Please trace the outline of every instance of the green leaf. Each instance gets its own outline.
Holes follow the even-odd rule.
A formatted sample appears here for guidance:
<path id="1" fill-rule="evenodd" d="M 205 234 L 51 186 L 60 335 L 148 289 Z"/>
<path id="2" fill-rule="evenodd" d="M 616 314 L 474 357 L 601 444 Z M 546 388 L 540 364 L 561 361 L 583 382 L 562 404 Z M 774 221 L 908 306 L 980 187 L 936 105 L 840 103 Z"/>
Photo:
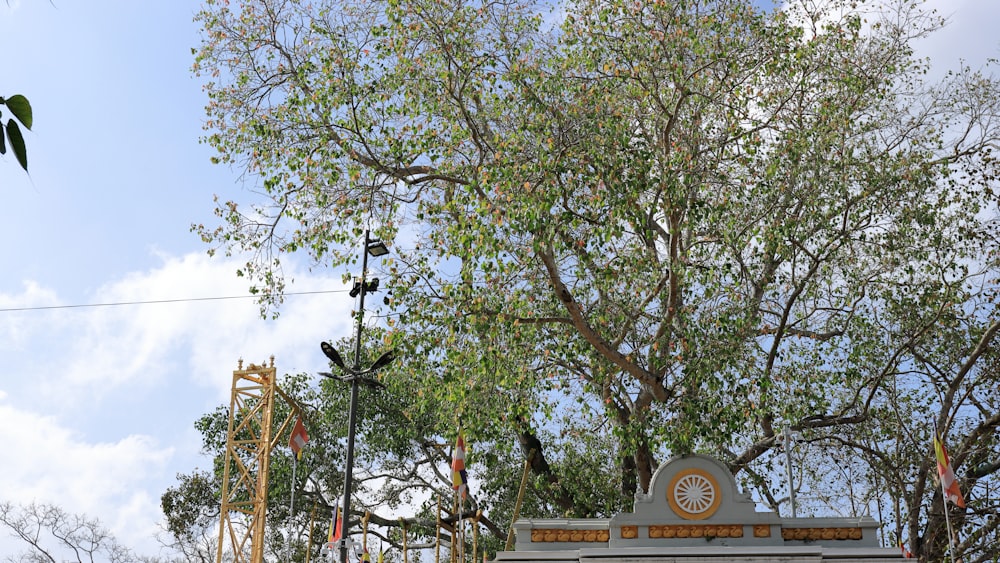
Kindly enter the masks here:
<path id="1" fill-rule="evenodd" d="M 27 160 L 26 149 L 23 137 L 17 122 L 13 119 L 9 119 L 6 128 L 7 136 L 10 141 L 11 147 L 18 161 L 24 170 L 27 171 Z"/>
<path id="2" fill-rule="evenodd" d="M 31 130 L 33 122 L 32 111 L 31 106 L 28 100 L 25 96 L 18 94 L 6 99 L 6 104 L 17 119 L 23 124 L 26 129 Z"/>

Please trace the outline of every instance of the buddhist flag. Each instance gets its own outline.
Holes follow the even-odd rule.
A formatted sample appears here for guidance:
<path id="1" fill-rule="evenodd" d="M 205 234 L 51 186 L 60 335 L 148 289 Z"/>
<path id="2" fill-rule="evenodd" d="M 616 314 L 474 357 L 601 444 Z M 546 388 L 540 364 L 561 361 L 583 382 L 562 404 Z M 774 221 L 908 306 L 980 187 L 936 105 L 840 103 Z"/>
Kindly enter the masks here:
<path id="1" fill-rule="evenodd" d="M 341 513 L 340 508 L 338 508 L 336 512 L 336 517 L 331 519 L 331 523 L 328 535 L 328 548 L 333 550 L 336 546 L 336 544 L 341 538 L 341 528 L 342 530 Z"/>
<path id="2" fill-rule="evenodd" d="M 309 438 L 303 423 L 301 417 L 298 417 L 292 430 L 289 445 L 297 459 L 301 459 L 301 450 L 308 441 Z"/>
<path id="3" fill-rule="evenodd" d="M 465 448 L 464 437 L 460 429 L 453 454 L 452 465 L 452 473 L 453 489 L 456 490 L 462 499 L 466 498 L 467 484 L 467 478 L 465 462 Z"/>
<path id="4" fill-rule="evenodd" d="M 944 446 L 935 433 L 933 442 L 936 456 L 938 473 L 943 493 L 947 502 L 949 500 L 958 506 L 964 508 L 965 504 L 960 488 L 950 463 L 950 460 Z"/>

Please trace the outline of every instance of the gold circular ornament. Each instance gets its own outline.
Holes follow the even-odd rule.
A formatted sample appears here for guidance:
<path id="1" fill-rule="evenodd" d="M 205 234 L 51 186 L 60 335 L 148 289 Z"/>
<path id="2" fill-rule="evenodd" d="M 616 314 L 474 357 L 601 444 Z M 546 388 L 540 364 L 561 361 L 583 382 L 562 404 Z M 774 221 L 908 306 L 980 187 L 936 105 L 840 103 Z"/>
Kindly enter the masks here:
<path id="1" fill-rule="evenodd" d="M 690 520 L 701 520 L 710 517 L 718 508 L 721 502 L 721 496 L 717 482 L 712 475 L 702 469 L 692 468 L 678 472 L 670 481 L 667 491 L 667 500 L 673 511 L 682 518 Z"/>

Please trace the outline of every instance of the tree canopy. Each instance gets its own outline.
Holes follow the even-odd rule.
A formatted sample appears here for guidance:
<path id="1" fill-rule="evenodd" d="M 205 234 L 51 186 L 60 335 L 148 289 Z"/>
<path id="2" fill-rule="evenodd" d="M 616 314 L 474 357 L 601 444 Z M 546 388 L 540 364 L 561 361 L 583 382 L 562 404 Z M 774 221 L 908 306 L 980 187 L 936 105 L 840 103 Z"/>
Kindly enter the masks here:
<path id="1" fill-rule="evenodd" d="M 482 451 L 483 491 L 508 516 L 519 469 L 508 454 L 519 451 L 533 463 L 535 513 L 602 517 L 626 508 L 666 457 L 696 451 L 718 455 L 772 509 L 783 505 L 776 434 L 785 425 L 800 435 L 802 506 L 881 516 L 887 545 L 906 540 L 920 557 L 937 557 L 946 549 L 941 495 L 933 486 L 932 420 L 946 437 L 969 504 L 955 513 L 968 561 L 987 556 L 997 534 L 995 486 L 1000 457 L 996 356 L 998 247 L 996 185 L 1000 83 L 985 71 L 962 67 L 931 84 L 912 44 L 943 25 L 915 1 L 789 1 L 767 11 L 746 0 L 479 2 L 452 0 L 208 0 L 197 18 L 204 31 L 194 70 L 206 80 L 208 142 L 218 150 L 217 161 L 242 169 L 258 188 L 249 202 L 219 202 L 219 224 L 193 226 L 212 250 L 250 254 L 244 274 L 271 308 L 280 304 L 282 256 L 302 253 L 321 265 L 346 271 L 356 264 L 359 237 L 368 228 L 393 249 L 379 266 L 390 293 L 376 348 L 395 347 L 405 359 L 384 378 L 405 431 L 378 430 L 416 444 L 452 438 L 460 423 L 473 443 L 498 444 L 497 457 Z"/>

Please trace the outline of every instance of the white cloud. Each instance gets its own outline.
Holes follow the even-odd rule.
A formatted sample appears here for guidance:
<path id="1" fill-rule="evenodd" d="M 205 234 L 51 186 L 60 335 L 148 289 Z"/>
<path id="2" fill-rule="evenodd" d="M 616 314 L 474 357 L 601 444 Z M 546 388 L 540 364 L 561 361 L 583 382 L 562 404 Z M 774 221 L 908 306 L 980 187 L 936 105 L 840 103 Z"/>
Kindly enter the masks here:
<path id="1" fill-rule="evenodd" d="M 99 517 L 108 526 L 121 507 L 133 507 L 133 517 L 137 511 L 143 517 L 118 520 L 118 535 L 136 538 L 135 532 L 148 533 L 158 518 L 150 520 L 150 509 L 158 504 L 149 502 L 148 481 L 151 476 L 157 476 L 173 456 L 174 448 L 161 445 L 149 436 L 128 435 L 112 442 L 92 442 L 71 426 L 60 422 L 55 417 L 19 409 L 7 397 L 0 400 L 0 439 L 8 452 L 0 478 L 3 500 L 25 505 L 34 502 L 55 504 L 70 512 Z"/>
<path id="2" fill-rule="evenodd" d="M 22 284 L 22 292 L 10 295 L 0 293 L 0 353 L 5 353 L 10 350 L 17 350 L 32 338 L 33 327 L 30 321 L 34 312 L 19 310 L 25 308 L 54 306 L 59 305 L 55 292 L 42 286 L 35 281 L 27 281 Z"/>
<path id="3" fill-rule="evenodd" d="M 0 313 L 0 334 L 13 336 L 0 344 L 7 374 L 0 382 L 0 437 L 11 454 L 0 475 L 0 500 L 49 502 L 100 519 L 121 541 L 146 553 L 155 554 L 160 495 L 175 482 L 175 475 L 210 466 L 200 452 L 200 437 L 192 426 L 198 417 L 229 401 L 232 373 L 241 357 L 247 363 L 264 363 L 273 354 L 279 373 L 313 372 L 328 368 L 318 342 L 353 335 L 351 310 L 354 305 L 339 275 L 318 275 L 289 270 L 296 280 L 289 292 L 336 292 L 288 297 L 277 320 L 263 320 L 253 299 L 229 299 L 27 311 Z M 235 277 L 236 262 L 195 253 L 179 257 L 164 256 L 159 267 L 111 281 L 93 294 L 91 303 L 114 303 L 246 295 L 246 280 Z M 61 304 L 62 300 L 54 291 L 29 281 L 17 295 L 0 295 L 0 307 Z"/>
<path id="4" fill-rule="evenodd" d="M 96 400 L 127 387 L 147 388 L 165 384 L 209 388 L 219 397 L 228 397 L 228 381 L 223 372 L 234 370 L 238 359 L 260 363 L 274 355 L 281 372 L 318 367 L 323 359 L 318 347 L 319 340 L 352 334 L 350 311 L 353 303 L 347 295 L 339 276 L 298 274 L 290 292 L 337 291 L 332 293 L 288 297 L 277 320 L 261 320 L 257 304 L 251 299 L 203 299 L 247 295 L 246 280 L 235 277 L 235 261 L 213 260 L 199 253 L 179 257 L 167 257 L 159 268 L 145 272 L 134 272 L 101 288 L 92 296 L 91 303 L 134 303 L 127 305 L 21 312 L 18 318 L 0 317 L 0 330 L 12 336 L 0 349 L 10 348 L 10 342 L 32 340 L 32 350 L 5 350 L 17 354 L 35 353 L 29 362 L 23 356 L 21 378 L 32 387 L 34 393 L 58 404 L 73 404 L 84 394 Z M 0 303 L 9 302 L 24 306 L 39 302 L 28 295 L 49 294 L 46 304 L 58 302 L 53 293 L 28 283 L 34 289 L 19 296 L 0 296 Z"/>

